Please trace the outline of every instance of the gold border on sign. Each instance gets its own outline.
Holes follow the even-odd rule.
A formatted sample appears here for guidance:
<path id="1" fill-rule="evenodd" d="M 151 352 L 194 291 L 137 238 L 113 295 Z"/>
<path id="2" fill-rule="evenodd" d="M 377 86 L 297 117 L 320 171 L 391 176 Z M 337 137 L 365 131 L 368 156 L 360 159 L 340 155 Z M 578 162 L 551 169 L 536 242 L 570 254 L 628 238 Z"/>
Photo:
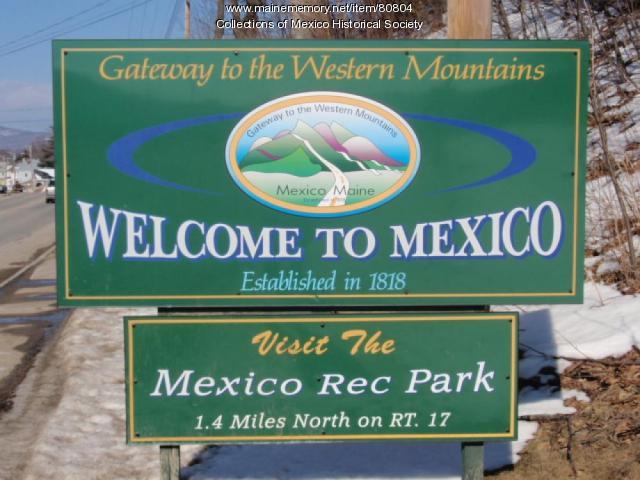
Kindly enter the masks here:
<path id="1" fill-rule="evenodd" d="M 61 107 L 62 129 L 64 221 L 63 229 L 64 245 L 64 272 L 65 278 L 64 299 L 81 301 L 96 300 L 238 300 L 291 299 L 346 299 L 397 298 L 458 298 L 573 297 L 577 296 L 577 285 L 578 267 L 577 263 L 578 251 L 579 200 L 580 156 L 580 100 L 582 96 L 581 48 L 407 48 L 364 47 L 358 48 L 278 47 L 257 48 L 253 47 L 218 48 L 204 47 L 170 48 L 125 47 L 87 48 L 60 48 L 61 62 Z M 81 295 L 71 295 L 69 275 L 69 223 L 67 173 L 67 154 L 65 59 L 66 53 L 125 52 L 302 52 L 477 52 L 572 53 L 576 59 L 576 93 L 575 122 L 573 206 L 573 241 L 571 290 L 562 292 L 461 293 L 379 294 L 316 294 L 248 295 L 229 294 L 223 295 Z"/>
<path id="2" fill-rule="evenodd" d="M 513 438 L 515 431 L 518 366 L 518 353 L 517 338 L 518 328 L 517 313 L 502 312 L 494 314 L 489 313 L 485 314 L 415 315 L 403 316 L 345 317 L 278 318 L 262 317 L 219 318 L 140 317 L 136 318 L 130 317 L 127 323 L 128 349 L 127 353 L 129 370 L 127 390 L 129 405 L 127 420 L 130 443 L 209 442 L 229 442 L 299 441 L 356 440 L 407 440 L 432 439 Z M 135 352 L 133 331 L 136 326 L 141 325 L 234 324 L 293 323 L 351 323 L 402 322 L 457 321 L 485 321 L 487 320 L 503 320 L 510 321 L 510 345 L 511 349 L 510 368 L 510 387 L 509 428 L 507 432 L 493 433 L 415 434 L 396 434 L 300 435 L 216 436 L 137 437 L 135 427 L 135 393 L 134 356 Z"/>

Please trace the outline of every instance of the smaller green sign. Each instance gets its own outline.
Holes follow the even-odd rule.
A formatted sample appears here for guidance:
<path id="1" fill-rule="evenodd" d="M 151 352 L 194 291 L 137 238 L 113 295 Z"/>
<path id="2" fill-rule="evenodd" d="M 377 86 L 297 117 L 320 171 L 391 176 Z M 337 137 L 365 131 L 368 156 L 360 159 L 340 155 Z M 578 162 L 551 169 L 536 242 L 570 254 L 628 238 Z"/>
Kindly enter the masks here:
<path id="1" fill-rule="evenodd" d="M 227 443 L 421 439 L 426 440 L 479 440 L 516 438 L 517 385 L 517 313 L 409 313 L 369 315 L 230 316 L 226 317 L 125 317 L 127 404 L 127 438 L 129 443 Z"/>

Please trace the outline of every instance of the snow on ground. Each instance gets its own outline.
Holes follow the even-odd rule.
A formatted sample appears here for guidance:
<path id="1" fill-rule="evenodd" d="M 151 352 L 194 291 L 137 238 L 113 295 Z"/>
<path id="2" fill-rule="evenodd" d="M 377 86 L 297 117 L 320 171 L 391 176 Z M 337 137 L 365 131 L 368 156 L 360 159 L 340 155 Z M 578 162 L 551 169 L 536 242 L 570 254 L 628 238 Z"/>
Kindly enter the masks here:
<path id="1" fill-rule="evenodd" d="M 625 354 L 633 345 L 640 346 L 640 298 L 621 294 L 609 286 L 587 283 L 585 287 L 585 301 L 583 305 L 566 305 L 532 308 L 521 314 L 520 347 L 525 352 L 520 364 L 520 379 L 538 378 L 541 388 L 527 387 L 520 392 L 518 416 L 565 414 L 575 413 L 575 409 L 563 405 L 566 399 L 574 397 L 579 401 L 588 402 L 590 398 L 583 392 L 574 390 L 562 391 L 546 381 L 565 369 L 571 363 L 556 357 L 597 359 Z M 460 444 L 455 443 L 375 443 L 371 444 L 341 444 L 287 445 L 226 447 L 206 452 L 200 459 L 200 463 L 186 470 L 187 479 L 257 479 L 280 478 L 346 479 L 365 478 L 371 479 L 408 478 L 451 480 L 461 478 Z M 519 439 L 516 443 L 494 442 L 486 444 L 485 465 L 486 469 L 494 469 L 517 462 L 520 453 L 526 444 L 536 433 L 538 426 L 536 422 L 518 421 Z"/>
<path id="2" fill-rule="evenodd" d="M 518 413 L 520 416 L 560 414 L 573 414 L 576 410 L 572 407 L 565 406 L 564 401 L 570 398 L 576 398 L 576 400 L 584 402 L 589 402 L 589 398 L 584 392 L 577 390 L 566 390 L 558 391 L 556 387 L 546 386 L 548 387 L 536 388 L 526 387 L 520 392 Z"/>
<path id="3" fill-rule="evenodd" d="M 451 480 L 460 478 L 462 473 L 459 443 L 429 443 L 401 442 L 393 443 L 382 442 L 378 443 L 354 443 L 232 446 L 209 450 L 201 457 L 202 463 L 188 469 L 183 473 L 191 480 L 218 479 L 359 479 L 377 480 L 402 478 Z M 505 464 L 505 459 L 511 459 L 511 446 L 506 443 L 492 443 L 486 447 L 486 468 L 496 468 Z M 536 422 L 519 422 L 520 434 L 528 440 L 533 437 L 537 428 Z M 521 440 L 513 444 L 520 450 L 525 444 Z"/>
<path id="4" fill-rule="evenodd" d="M 157 479 L 159 475 L 159 463 L 157 447 L 126 447 L 125 440 L 124 343 L 122 319 L 123 315 L 138 314 L 155 314 L 155 310 L 95 309 L 77 309 L 65 324 L 49 358 L 50 363 L 42 375 L 61 378 L 64 385 L 56 385 L 52 391 L 38 393 L 61 396 L 51 415 L 32 419 L 34 428 L 39 430 L 30 449 L 30 457 L 24 472 L 24 479 L 114 479 L 118 478 Z M 186 461 L 199 447 L 182 448 Z M 22 400 L 22 385 L 16 395 L 16 404 Z"/>
<path id="5" fill-rule="evenodd" d="M 529 311 L 521 317 L 521 331 L 520 344 L 525 350 L 525 356 L 520 362 L 520 376 L 528 379 L 546 366 L 554 366 L 562 372 L 571 362 L 564 360 L 555 360 L 551 357 L 586 358 L 602 358 L 609 355 L 620 356 L 627 352 L 635 345 L 640 345 L 640 298 L 632 295 L 622 295 L 612 287 L 588 282 L 585 286 L 585 301 L 583 305 L 562 305 Z"/>
<path id="6" fill-rule="evenodd" d="M 199 459 L 200 463 L 184 470 L 183 475 L 190 480 L 219 479 L 280 479 L 297 478 L 320 479 L 346 479 L 365 478 L 369 480 L 377 480 L 397 478 L 411 478 L 449 480 L 460 479 L 462 474 L 462 459 L 459 443 L 378 442 L 374 443 L 336 443 L 285 445 L 262 445 L 230 446 L 207 450 Z M 517 423 L 521 439 L 511 444 L 504 442 L 487 444 L 485 448 L 485 468 L 492 469 L 513 463 L 517 460 L 517 454 L 534 435 L 538 427 L 537 422 L 522 422 Z"/>
<path id="7" fill-rule="evenodd" d="M 68 321 L 54 346 L 53 363 L 48 368 L 63 371 L 65 380 L 59 402 L 50 416 L 36 420 L 42 430 L 33 443 L 24 478 L 105 478 L 157 478 L 159 466 L 157 446 L 125 446 L 125 427 L 124 365 L 122 316 L 148 314 L 153 310 L 95 309 L 78 309 Z M 183 472 L 189 479 L 261 479 L 274 478 L 351 479 L 418 478 L 459 479 L 461 472 L 460 444 L 456 443 L 368 443 L 230 446 L 206 450 L 192 467 L 185 468 Z M 543 307 L 521 314 L 521 349 L 525 351 L 520 370 L 521 379 L 537 376 L 542 388 L 527 387 L 520 395 L 519 415 L 572 413 L 573 409 L 564 405 L 564 399 L 575 397 L 580 401 L 589 401 L 582 391 L 563 392 L 545 383 L 545 378 L 566 367 L 568 362 L 554 359 L 559 356 L 601 358 L 625 353 L 634 345 L 640 345 L 640 298 L 623 296 L 608 286 L 587 284 L 585 305 Z M 519 421 L 519 442 L 499 442 L 486 444 L 486 467 L 492 469 L 516 462 L 519 453 L 537 430 L 537 422 Z M 196 457 L 201 446 L 181 447 L 183 467 Z"/>

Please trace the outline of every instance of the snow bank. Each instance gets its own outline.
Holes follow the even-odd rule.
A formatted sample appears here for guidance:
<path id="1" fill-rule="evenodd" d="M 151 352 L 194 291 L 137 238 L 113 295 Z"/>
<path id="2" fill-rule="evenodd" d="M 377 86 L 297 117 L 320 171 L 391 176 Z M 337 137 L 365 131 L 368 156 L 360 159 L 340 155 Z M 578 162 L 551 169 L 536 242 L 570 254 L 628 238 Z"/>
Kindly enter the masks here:
<path id="1" fill-rule="evenodd" d="M 46 369 L 63 371 L 65 380 L 61 389 L 61 397 L 52 414 L 46 418 L 33 419 L 41 430 L 32 451 L 32 456 L 24 474 L 25 479 L 51 478 L 56 479 L 157 479 L 159 475 L 159 456 L 157 447 L 147 446 L 127 447 L 125 441 L 124 344 L 122 320 L 123 315 L 155 314 L 155 310 L 96 309 L 92 310 L 78 309 L 68 320 L 51 356 L 52 362 Z M 183 459 L 188 460 L 199 447 L 183 448 Z"/>
<path id="2" fill-rule="evenodd" d="M 106 479 L 133 478 L 139 479 L 157 478 L 159 470 L 157 446 L 125 446 L 125 410 L 122 317 L 126 315 L 154 314 L 153 310 L 98 309 L 88 310 L 79 309 L 69 319 L 55 347 L 54 363 L 50 368 L 63 370 L 66 379 L 58 405 L 50 417 L 33 420 L 43 424 L 24 478 Z M 206 450 L 192 467 L 184 468 L 183 473 L 189 479 L 331 478 L 336 479 L 437 478 L 441 480 L 461 478 L 460 443 L 380 442 L 319 444 L 231 446 Z M 527 387 L 520 394 L 519 415 L 571 414 L 573 409 L 564 405 L 566 398 L 575 397 L 580 401 L 589 401 L 583 392 L 559 390 L 552 380 L 568 363 L 555 357 L 601 358 L 611 355 L 622 355 L 639 342 L 640 334 L 640 298 L 623 296 L 610 287 L 588 283 L 584 305 L 543 307 L 524 312 L 521 317 L 521 348 L 524 356 L 520 368 L 520 378 L 537 378 L 538 388 Z M 533 438 L 538 426 L 536 422 L 519 421 L 519 441 L 487 443 L 485 458 L 487 468 L 493 469 L 516 462 L 527 441 Z M 201 447 L 182 447 L 183 466 L 196 456 Z"/>
<path id="3" fill-rule="evenodd" d="M 640 298 L 622 295 L 610 287 L 588 283 L 585 288 L 585 303 L 581 305 L 565 305 L 532 309 L 521 314 L 520 348 L 525 352 L 520 364 L 520 377 L 530 379 L 536 378 L 540 388 L 526 387 L 519 395 L 519 416 L 536 415 L 571 414 L 576 410 L 564 405 L 565 400 L 575 397 L 579 401 L 588 402 L 589 398 L 582 392 L 574 390 L 562 391 L 552 381 L 569 363 L 555 357 L 602 358 L 626 353 L 640 339 Z M 185 470 L 186 477 L 193 480 L 212 479 L 260 479 L 281 478 L 345 479 L 365 478 L 373 480 L 393 478 L 413 478 L 450 480 L 459 479 L 461 474 L 460 443 L 408 443 L 278 445 L 230 446 L 208 451 L 198 460 L 202 462 Z M 495 442 L 486 444 L 485 463 L 487 469 L 496 469 L 516 462 L 527 442 L 534 437 L 538 427 L 536 422 L 518 421 L 519 437 L 517 442 Z"/>
<path id="4" fill-rule="evenodd" d="M 557 360 L 553 357 L 584 358 L 603 358 L 610 355 L 619 356 L 629 351 L 640 340 L 640 300 L 637 296 L 623 295 L 611 287 L 599 284 L 587 283 L 585 287 L 585 303 L 581 305 L 561 305 L 548 308 L 532 309 L 521 316 L 521 332 L 520 343 L 525 352 L 520 362 L 520 376 L 526 378 L 535 375 L 546 366 L 557 367 L 561 373 L 571 362 L 563 359 Z"/>

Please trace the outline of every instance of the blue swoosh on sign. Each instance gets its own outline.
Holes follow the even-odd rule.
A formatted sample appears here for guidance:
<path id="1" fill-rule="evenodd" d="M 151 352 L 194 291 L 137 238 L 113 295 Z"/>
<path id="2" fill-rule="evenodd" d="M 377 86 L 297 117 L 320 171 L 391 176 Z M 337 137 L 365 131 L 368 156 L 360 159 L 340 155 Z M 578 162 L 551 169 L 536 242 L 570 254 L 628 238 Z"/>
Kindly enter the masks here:
<path id="1" fill-rule="evenodd" d="M 131 133 L 119 139 L 110 145 L 107 153 L 107 157 L 112 166 L 122 173 L 142 181 L 173 189 L 211 195 L 220 195 L 219 192 L 191 187 L 170 181 L 156 176 L 143 169 L 135 163 L 135 152 L 146 143 L 168 133 L 187 128 L 227 120 L 241 118 L 245 113 L 228 113 L 180 120 L 150 127 Z M 402 113 L 403 117 L 408 120 L 418 120 L 439 123 L 463 129 L 483 135 L 496 141 L 508 149 L 511 155 L 510 163 L 499 172 L 473 182 L 430 193 L 443 193 L 479 187 L 500 181 L 518 174 L 529 168 L 536 161 L 537 153 L 534 147 L 524 139 L 503 130 L 467 121 L 433 116 L 424 114 Z"/>
<path id="2" fill-rule="evenodd" d="M 502 130 L 468 121 L 438 117 L 422 114 L 405 113 L 401 115 L 408 120 L 419 120 L 444 124 L 460 128 L 480 134 L 495 140 L 508 149 L 511 155 L 511 159 L 508 165 L 500 171 L 494 174 L 479 180 L 459 186 L 452 187 L 432 193 L 443 193 L 479 187 L 500 181 L 518 174 L 529 168 L 535 162 L 537 155 L 535 148 L 527 141 L 517 136 Z"/>
<path id="3" fill-rule="evenodd" d="M 222 195 L 217 192 L 188 186 L 169 181 L 156 176 L 139 167 L 135 162 L 135 152 L 146 143 L 168 133 L 187 128 L 225 120 L 240 118 L 245 113 L 231 113 L 229 114 L 220 114 L 180 120 L 150 127 L 131 133 L 119 139 L 110 145 L 107 153 L 107 157 L 112 166 L 123 173 L 139 180 L 169 188 L 211 195 Z"/>

